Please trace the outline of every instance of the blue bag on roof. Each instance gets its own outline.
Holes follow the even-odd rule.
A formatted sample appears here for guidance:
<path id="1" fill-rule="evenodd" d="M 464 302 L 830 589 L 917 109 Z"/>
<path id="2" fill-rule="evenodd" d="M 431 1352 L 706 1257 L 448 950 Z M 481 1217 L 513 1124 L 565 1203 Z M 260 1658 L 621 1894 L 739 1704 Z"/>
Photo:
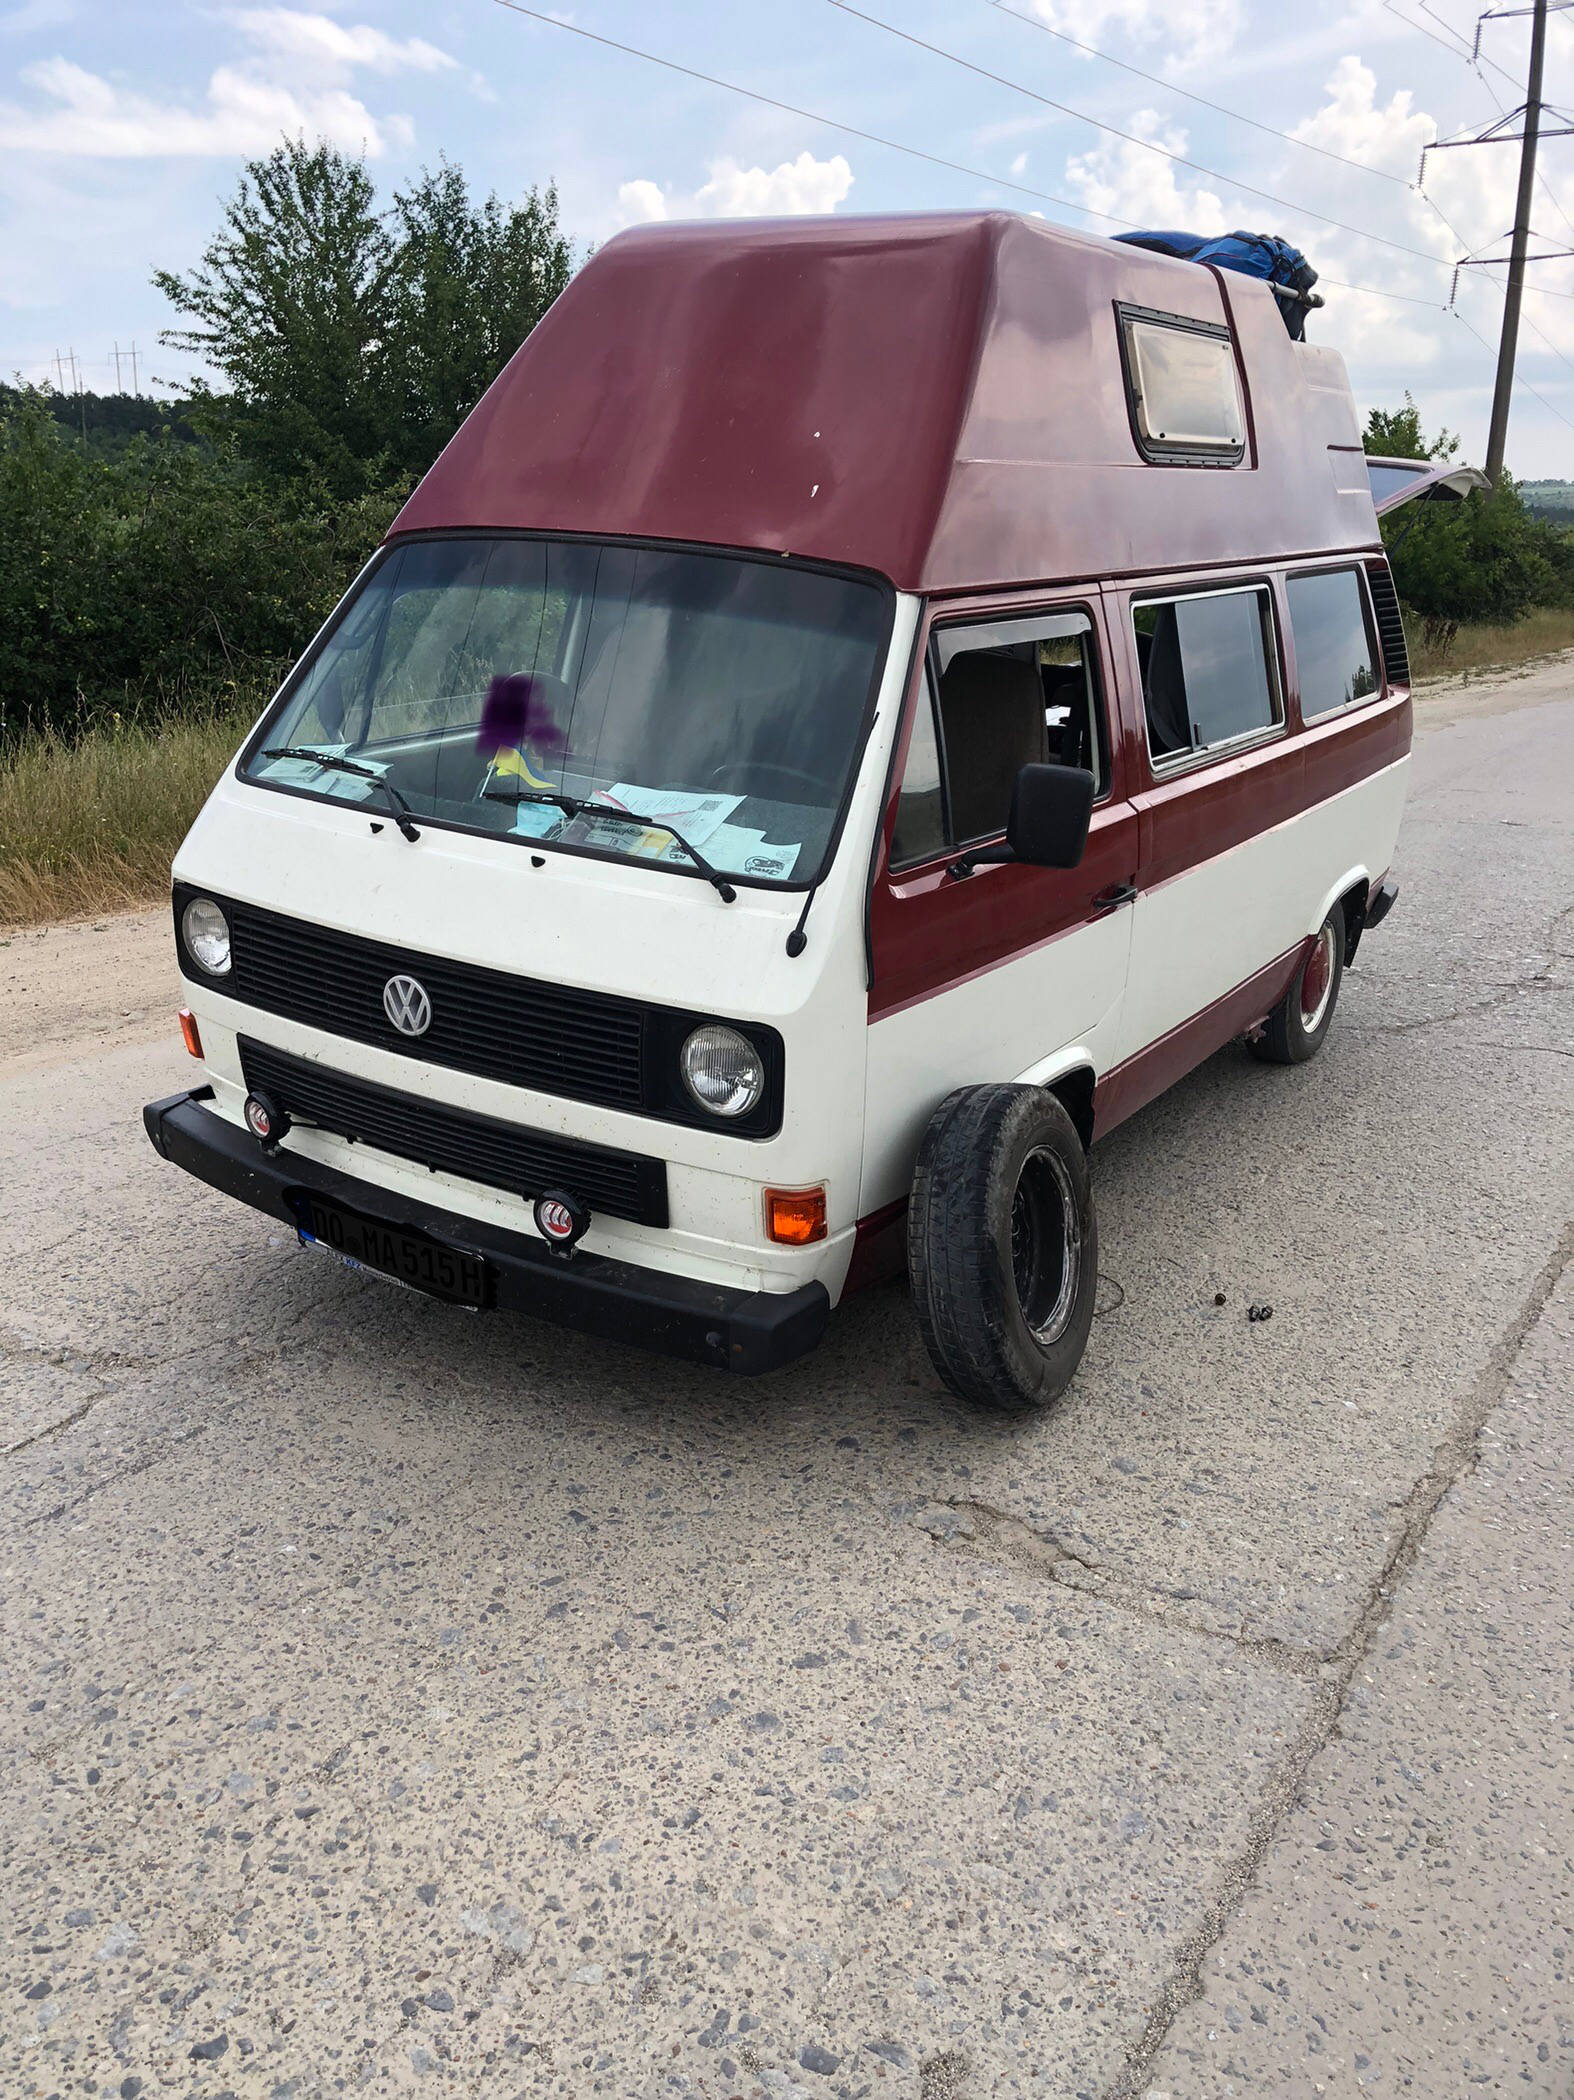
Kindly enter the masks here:
<path id="1" fill-rule="evenodd" d="M 1269 282 L 1275 290 L 1291 339 L 1302 340 L 1307 310 L 1323 303 L 1312 291 L 1318 276 L 1302 252 L 1280 237 L 1239 230 L 1220 236 L 1203 236 L 1175 230 L 1141 231 L 1114 236 L 1117 240 L 1183 259 L 1216 265 Z"/>

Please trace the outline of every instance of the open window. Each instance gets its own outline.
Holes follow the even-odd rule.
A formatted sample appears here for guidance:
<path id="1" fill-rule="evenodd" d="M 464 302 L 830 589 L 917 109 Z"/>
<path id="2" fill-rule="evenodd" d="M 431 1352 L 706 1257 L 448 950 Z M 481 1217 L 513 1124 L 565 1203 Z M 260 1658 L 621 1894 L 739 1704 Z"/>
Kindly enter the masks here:
<path id="1" fill-rule="evenodd" d="M 1244 456 L 1245 427 L 1239 377 L 1230 333 L 1224 326 L 1128 306 L 1117 307 L 1132 429 L 1144 458 L 1156 464 L 1233 465 Z"/>
<path id="2" fill-rule="evenodd" d="M 1277 666 L 1271 596 L 1265 584 L 1133 603 L 1132 617 L 1141 673 L 1148 743 L 1155 771 L 1168 770 L 1209 752 L 1259 739 L 1279 729 L 1284 718 Z"/>
<path id="3" fill-rule="evenodd" d="M 1004 834 L 1016 776 L 1027 763 L 1048 762 L 1083 768 L 1094 775 L 1096 796 L 1107 791 L 1107 752 L 1090 617 L 1081 611 L 1062 612 L 937 630 L 931 640 L 925 689 L 919 696 L 900 797 L 892 855 L 892 866 L 907 866 Z"/>

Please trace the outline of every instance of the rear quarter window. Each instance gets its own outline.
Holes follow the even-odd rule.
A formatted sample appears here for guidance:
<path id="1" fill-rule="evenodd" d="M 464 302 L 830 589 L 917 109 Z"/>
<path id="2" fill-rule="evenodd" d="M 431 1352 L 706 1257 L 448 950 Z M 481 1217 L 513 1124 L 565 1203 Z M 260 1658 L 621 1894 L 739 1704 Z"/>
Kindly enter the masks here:
<path id="1" fill-rule="evenodd" d="M 1290 576 L 1286 584 L 1304 720 L 1309 721 L 1334 713 L 1372 696 L 1379 688 L 1377 653 L 1361 575 L 1354 568 Z"/>

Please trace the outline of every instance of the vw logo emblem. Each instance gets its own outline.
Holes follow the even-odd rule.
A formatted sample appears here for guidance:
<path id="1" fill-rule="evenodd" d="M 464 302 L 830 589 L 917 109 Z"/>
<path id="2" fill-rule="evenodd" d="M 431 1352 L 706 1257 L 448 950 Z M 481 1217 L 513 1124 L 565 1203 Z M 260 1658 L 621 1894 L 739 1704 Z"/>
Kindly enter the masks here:
<path id="1" fill-rule="evenodd" d="M 428 1031 L 432 1018 L 431 1002 L 423 986 L 412 976 L 401 974 L 388 978 L 383 990 L 383 1004 L 389 1020 L 396 1029 L 407 1036 L 418 1037 Z"/>

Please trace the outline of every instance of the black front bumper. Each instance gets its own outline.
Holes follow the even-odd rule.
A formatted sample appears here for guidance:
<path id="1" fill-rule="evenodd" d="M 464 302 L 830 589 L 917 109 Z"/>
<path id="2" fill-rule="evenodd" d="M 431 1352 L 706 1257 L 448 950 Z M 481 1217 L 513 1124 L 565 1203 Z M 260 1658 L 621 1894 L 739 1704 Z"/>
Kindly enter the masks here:
<path id="1" fill-rule="evenodd" d="M 414 1202 L 293 1153 L 266 1153 L 246 1129 L 228 1122 L 203 1105 L 213 1097 L 206 1086 L 146 1105 L 143 1122 L 157 1152 L 193 1175 L 296 1229 L 289 1191 L 305 1189 L 397 1228 L 419 1232 L 484 1258 L 495 1281 L 494 1305 L 575 1329 L 748 1375 L 770 1371 L 803 1356 L 819 1342 L 829 1317 L 829 1295 L 818 1281 L 784 1294 L 732 1290 L 579 1250 L 566 1260 L 535 1238 Z"/>

